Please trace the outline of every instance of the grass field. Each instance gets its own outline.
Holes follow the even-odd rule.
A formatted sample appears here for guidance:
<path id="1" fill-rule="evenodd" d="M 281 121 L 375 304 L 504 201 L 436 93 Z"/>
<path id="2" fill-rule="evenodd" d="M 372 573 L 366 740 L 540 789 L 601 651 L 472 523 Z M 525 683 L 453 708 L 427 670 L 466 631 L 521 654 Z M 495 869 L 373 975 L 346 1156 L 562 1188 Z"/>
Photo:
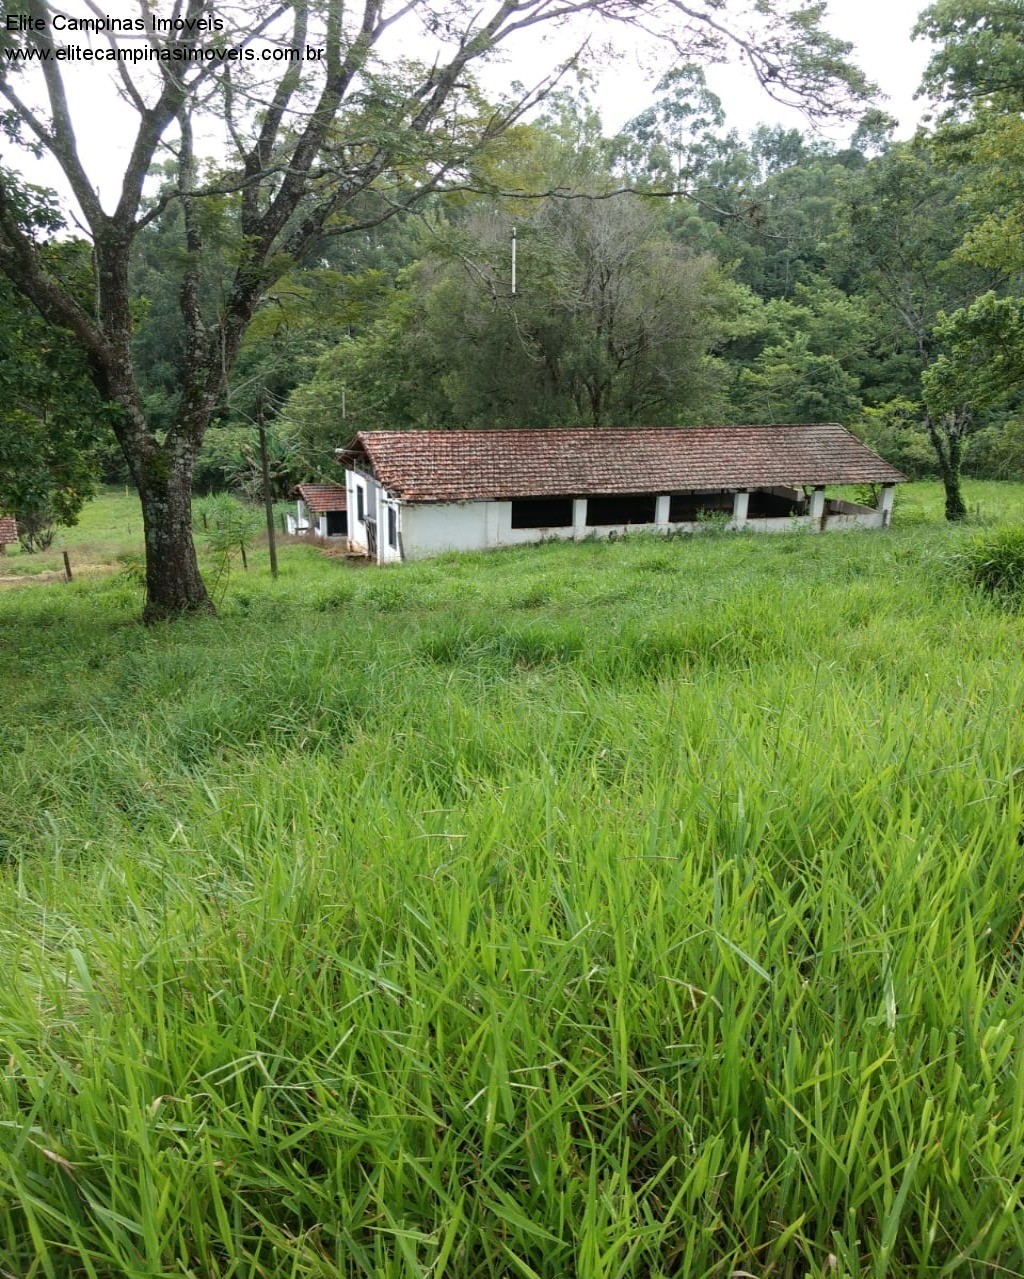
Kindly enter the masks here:
<path id="1" fill-rule="evenodd" d="M 946 528 L 937 485 L 904 492 L 888 534 L 735 536 L 545 546 L 368 571 L 291 544 L 273 584 L 261 553 L 226 583 L 219 617 L 142 629 L 139 589 L 129 574 L 0 592 L 0 1062 L 0 1273 L 28 1277 L 498 1279 L 1024 1276 L 1024 856 L 1024 618 L 963 586 L 956 557 L 975 530 Z M 1024 486 L 970 485 L 967 500 L 989 519 L 1024 516 Z M 91 510 L 99 553 L 120 498 Z"/>
<path id="2" fill-rule="evenodd" d="M 27 554 L 17 545 L 9 546 L 5 555 L 0 558 L 0 586 L 21 584 L 30 579 L 51 580 L 64 577 L 63 553 L 67 551 L 74 578 L 104 576 L 117 571 L 123 558 L 140 557 L 144 550 L 143 524 L 140 502 L 133 489 L 107 488 L 96 500 L 86 504 L 77 523 L 72 527 L 58 529 L 52 546 L 44 551 Z M 281 514 L 295 510 L 292 503 L 279 502 L 275 504 L 275 513 L 279 522 Z M 261 508 L 253 513 L 257 524 L 263 519 Z M 197 508 L 204 500 L 198 499 Z"/>

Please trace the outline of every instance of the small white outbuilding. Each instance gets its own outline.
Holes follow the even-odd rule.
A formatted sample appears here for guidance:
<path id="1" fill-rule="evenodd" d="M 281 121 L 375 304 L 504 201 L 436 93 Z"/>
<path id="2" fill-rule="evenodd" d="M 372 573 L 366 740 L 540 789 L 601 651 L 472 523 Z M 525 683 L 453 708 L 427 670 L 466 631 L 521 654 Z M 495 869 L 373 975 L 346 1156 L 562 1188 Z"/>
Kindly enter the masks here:
<path id="1" fill-rule="evenodd" d="M 480 550 L 557 538 L 578 539 L 637 531 L 698 531 L 716 520 L 738 529 L 768 532 L 804 527 L 813 531 L 885 527 L 890 523 L 895 485 L 906 478 L 838 423 L 675 428 L 388 431 L 363 432 L 338 457 L 345 466 L 349 546 L 382 564 L 458 550 Z M 877 505 L 870 507 L 825 496 L 825 485 L 868 484 L 878 487 Z"/>
<path id="2" fill-rule="evenodd" d="M 325 538 L 348 537 L 346 487 L 333 483 L 304 483 L 296 486 L 297 499 L 296 514 L 287 516 L 287 532 L 292 535 L 304 535 Z"/>

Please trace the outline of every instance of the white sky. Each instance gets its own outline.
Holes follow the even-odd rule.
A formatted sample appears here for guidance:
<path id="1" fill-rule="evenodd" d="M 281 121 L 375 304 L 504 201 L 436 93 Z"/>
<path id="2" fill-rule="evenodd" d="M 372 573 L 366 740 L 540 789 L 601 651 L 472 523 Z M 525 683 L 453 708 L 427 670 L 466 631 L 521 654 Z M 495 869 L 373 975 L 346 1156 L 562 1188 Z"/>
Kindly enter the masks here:
<path id="1" fill-rule="evenodd" d="M 860 66 L 886 97 L 879 104 L 899 121 L 898 137 L 905 138 L 912 135 L 927 108 L 926 101 L 914 101 L 932 46 L 926 40 L 911 40 L 911 33 L 925 4 L 923 0 L 832 0 L 825 25 L 831 33 L 854 44 L 852 60 Z M 806 128 L 806 123 L 798 112 L 784 118 L 782 108 L 775 108 L 757 85 L 733 98 L 714 83 L 726 106 L 727 122 L 744 134 L 766 118 Z M 850 135 L 844 128 L 838 135 L 844 140 Z"/>
<path id="2" fill-rule="evenodd" d="M 928 0 L 830 0 L 823 26 L 833 34 L 855 45 L 850 58 L 878 85 L 882 96 L 878 104 L 899 121 L 898 137 L 911 137 L 928 103 L 914 100 L 932 46 L 924 39 L 911 40 L 911 32 Z M 713 66 L 706 71 L 709 85 L 722 99 L 727 125 L 746 137 L 759 123 L 779 123 L 807 132 L 812 129 L 800 111 L 788 110 L 768 97 L 748 72 L 737 66 Z M 615 130 L 645 108 L 653 94 L 645 85 L 638 55 L 627 56 L 599 97 L 599 108 L 608 131 Z M 837 141 L 847 141 L 854 126 L 842 125 L 822 132 Z"/>
<path id="3" fill-rule="evenodd" d="M 900 121 L 899 137 L 911 135 L 927 104 L 913 100 L 930 50 L 924 41 L 911 41 L 910 32 L 926 0 L 831 0 L 824 25 L 834 34 L 855 44 L 852 56 L 885 95 L 878 103 Z M 66 64 L 65 77 L 77 119 L 84 121 L 78 130 L 82 156 L 106 207 L 113 207 L 118 187 L 117 179 L 130 146 L 134 113 L 122 114 L 97 65 Z M 600 75 L 593 96 L 608 132 L 613 132 L 647 106 L 654 97 L 654 83 L 671 65 L 667 60 L 660 63 L 648 50 L 621 50 L 621 60 Z M 745 135 L 759 123 L 779 123 L 807 131 L 810 126 L 799 112 L 781 107 L 764 94 L 750 74 L 736 67 L 713 67 L 708 69 L 708 83 L 723 101 L 727 126 Z M 536 75 L 556 56 L 560 41 L 534 37 L 531 44 L 512 49 L 508 73 L 526 80 Z M 63 189 L 52 164 L 14 156 L 5 145 L 5 160 L 16 165 L 30 181 Z M 827 130 L 825 135 L 841 143 L 850 137 L 852 124 Z M 110 2 L 104 10 L 115 16 L 136 11 L 131 7 Z M 82 36 L 81 40 L 99 44 L 102 38 Z M 79 4 L 71 0 L 64 11 L 78 10 Z M 547 57 L 537 57 L 538 43 Z"/>

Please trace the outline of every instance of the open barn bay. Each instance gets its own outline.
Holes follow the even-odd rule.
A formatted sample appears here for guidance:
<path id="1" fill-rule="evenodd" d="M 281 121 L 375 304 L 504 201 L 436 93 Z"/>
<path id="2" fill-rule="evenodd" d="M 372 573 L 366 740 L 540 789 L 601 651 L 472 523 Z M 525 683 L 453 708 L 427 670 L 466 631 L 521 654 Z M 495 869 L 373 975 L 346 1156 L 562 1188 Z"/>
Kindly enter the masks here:
<path id="1" fill-rule="evenodd" d="M 0 1271 L 27 1277 L 660 1279 L 664 1276 L 976 1276 L 1024 1274 L 1024 990 L 1024 714 L 1024 620 L 963 585 L 956 559 L 972 530 L 946 530 L 923 509 L 887 534 L 558 544 L 380 571 L 354 569 L 305 547 L 286 548 L 277 584 L 258 565 L 230 577 L 219 619 L 142 629 L 132 575 L 0 595 L 0 967 Z"/>

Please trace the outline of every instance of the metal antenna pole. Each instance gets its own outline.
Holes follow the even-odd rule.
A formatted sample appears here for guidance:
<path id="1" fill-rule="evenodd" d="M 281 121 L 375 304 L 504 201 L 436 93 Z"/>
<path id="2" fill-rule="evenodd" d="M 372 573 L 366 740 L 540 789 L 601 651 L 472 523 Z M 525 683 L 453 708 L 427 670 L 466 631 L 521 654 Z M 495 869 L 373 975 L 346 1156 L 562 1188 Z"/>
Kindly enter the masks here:
<path id="1" fill-rule="evenodd" d="M 516 263 L 517 241 L 516 228 L 513 226 L 511 232 L 511 295 L 513 299 L 517 296 Z"/>
<path id="2" fill-rule="evenodd" d="M 257 420 L 260 450 L 264 500 L 271 572 L 272 578 L 276 579 L 278 575 L 278 568 L 276 550 L 276 541 L 266 436 L 263 411 L 263 393 L 261 388 L 257 395 Z"/>

